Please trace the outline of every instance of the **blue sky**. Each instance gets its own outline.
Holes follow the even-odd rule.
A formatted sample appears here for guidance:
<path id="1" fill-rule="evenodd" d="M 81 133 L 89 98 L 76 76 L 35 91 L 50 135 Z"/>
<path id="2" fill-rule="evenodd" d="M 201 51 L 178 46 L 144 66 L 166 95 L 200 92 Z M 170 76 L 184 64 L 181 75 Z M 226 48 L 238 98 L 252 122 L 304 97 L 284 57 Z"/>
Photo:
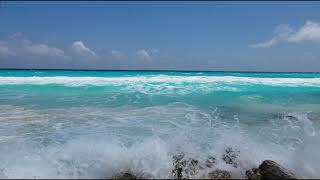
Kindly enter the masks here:
<path id="1" fill-rule="evenodd" d="M 320 2 L 177 2 L 109 2 L 1 2 L 0 11 L 0 68 L 45 68 L 90 69 L 149 69 L 172 70 L 203 70 L 226 71 L 320 71 Z"/>

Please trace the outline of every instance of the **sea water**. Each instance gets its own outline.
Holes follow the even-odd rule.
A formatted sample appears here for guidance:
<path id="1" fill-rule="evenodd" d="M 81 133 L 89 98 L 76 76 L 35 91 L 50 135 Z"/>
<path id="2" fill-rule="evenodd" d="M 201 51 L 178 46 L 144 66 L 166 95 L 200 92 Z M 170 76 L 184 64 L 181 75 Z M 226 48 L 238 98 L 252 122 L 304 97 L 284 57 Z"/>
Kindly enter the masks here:
<path id="1" fill-rule="evenodd" d="M 230 171 L 235 178 L 244 177 L 245 170 L 256 167 L 265 159 L 274 160 L 300 176 L 307 178 L 319 178 L 320 166 L 320 73 L 252 73 L 230 72 L 164 72 L 130 71 L 57 71 L 35 70 L 0 70 L 0 178 L 111 178 L 114 173 L 129 170 L 135 174 L 147 174 L 152 177 L 163 178 L 170 178 L 173 167 L 173 156 L 182 153 L 187 157 L 204 160 L 210 155 L 217 159 L 216 167 Z M 239 164 L 237 168 L 225 163 L 221 158 L 227 147 L 240 151 L 238 158 Z"/>

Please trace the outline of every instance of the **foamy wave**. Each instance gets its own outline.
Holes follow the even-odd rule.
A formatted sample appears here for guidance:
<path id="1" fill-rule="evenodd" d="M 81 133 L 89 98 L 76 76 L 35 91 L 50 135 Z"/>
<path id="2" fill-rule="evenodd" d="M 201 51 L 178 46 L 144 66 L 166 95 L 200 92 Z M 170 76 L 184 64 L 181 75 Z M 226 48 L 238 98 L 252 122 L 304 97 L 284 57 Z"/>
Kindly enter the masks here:
<path id="1" fill-rule="evenodd" d="M 171 178 L 172 156 L 181 150 L 189 157 L 204 161 L 209 154 L 217 158 L 217 168 L 230 170 L 234 178 L 244 178 L 244 170 L 258 166 L 264 159 L 271 159 L 276 161 L 304 177 L 316 177 L 319 169 L 317 165 L 319 159 L 317 155 L 319 143 L 319 133 L 314 134 L 313 124 L 309 121 L 305 113 L 289 113 L 278 119 L 267 121 L 261 126 L 245 126 L 242 119 L 227 120 L 219 118 L 219 108 L 212 111 L 205 111 L 185 103 L 172 103 L 167 105 L 148 107 L 140 109 L 127 107 L 109 108 L 96 108 L 88 107 L 41 110 L 24 109 L 16 106 L 0 106 L 0 122 L 6 127 L 7 132 L 11 132 L 11 136 L 1 136 L 3 145 L 0 149 L 1 155 L 0 178 L 111 178 L 114 173 L 129 169 L 136 175 L 145 174 L 160 178 Z M 223 162 L 220 158 L 228 145 L 240 150 L 239 168 L 235 168 Z M 296 143 L 292 143 L 291 139 L 301 139 Z M 46 117 L 51 117 L 49 121 L 41 121 Z M 130 133 L 135 132 L 135 137 Z"/>
<path id="2" fill-rule="evenodd" d="M 215 83 L 248 84 L 258 84 L 278 86 L 307 86 L 320 87 L 320 78 L 268 78 L 248 77 L 226 76 L 170 76 L 160 75 L 158 76 L 154 76 L 146 77 L 148 76 L 132 77 L 71 77 L 65 76 L 43 77 L 38 76 L 28 77 L 0 77 L 0 85 L 28 84 L 44 85 L 47 84 L 62 84 L 68 86 L 79 86 L 88 85 L 101 86 L 110 84 L 114 84 L 147 83 L 181 83 L 185 82 L 196 83 Z"/>

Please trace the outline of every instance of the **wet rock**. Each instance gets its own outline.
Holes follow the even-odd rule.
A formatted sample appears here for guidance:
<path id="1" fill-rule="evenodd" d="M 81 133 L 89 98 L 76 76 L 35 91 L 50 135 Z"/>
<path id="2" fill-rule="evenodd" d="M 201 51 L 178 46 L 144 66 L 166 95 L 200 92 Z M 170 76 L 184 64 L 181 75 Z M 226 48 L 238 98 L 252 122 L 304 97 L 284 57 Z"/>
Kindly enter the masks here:
<path id="1" fill-rule="evenodd" d="M 116 174 L 111 178 L 114 179 L 137 179 L 136 176 L 129 172 L 121 172 Z"/>
<path id="2" fill-rule="evenodd" d="M 291 115 L 287 115 L 283 117 L 291 121 L 297 121 L 298 119 L 298 118 Z"/>
<path id="3" fill-rule="evenodd" d="M 200 169 L 203 169 L 202 165 L 201 167 L 199 161 L 191 158 L 187 159 L 184 158 L 184 155 L 173 156 L 174 162 L 174 168 L 172 172 L 172 176 L 176 179 L 189 179 L 190 177 L 191 176 L 196 175 Z"/>
<path id="4" fill-rule="evenodd" d="M 228 147 L 225 151 L 225 152 L 222 156 L 222 158 L 225 162 L 226 164 L 230 164 L 234 167 L 237 168 L 238 164 L 238 158 L 240 151 L 236 151 L 234 150 L 230 147 Z"/>
<path id="5" fill-rule="evenodd" d="M 259 167 L 260 172 L 262 176 L 262 179 L 298 179 L 298 177 L 290 171 L 287 169 L 283 167 L 277 163 L 271 160 L 265 160 Z"/>
<path id="6" fill-rule="evenodd" d="M 181 155 L 173 156 L 173 161 L 174 169 L 172 170 L 172 174 L 175 179 L 182 179 L 183 177 L 183 170 L 186 165 L 186 161 L 182 159 L 184 158 L 184 156 L 182 153 Z"/>
<path id="7" fill-rule="evenodd" d="M 194 159 L 189 159 L 187 162 L 187 166 L 186 173 L 192 176 L 195 175 L 199 172 L 199 170 L 203 169 L 202 165 L 201 167 L 199 161 Z"/>
<path id="8" fill-rule="evenodd" d="M 298 118 L 290 114 L 277 114 L 273 116 L 273 119 L 277 119 L 284 120 L 284 119 L 292 121 L 297 121 L 298 119 Z"/>
<path id="9" fill-rule="evenodd" d="M 213 156 L 209 156 L 207 159 L 205 164 L 207 165 L 205 166 L 210 168 L 213 167 L 216 162 L 216 160 Z"/>
<path id="10" fill-rule="evenodd" d="M 249 170 L 248 169 L 245 173 L 246 175 L 246 179 L 252 180 L 255 179 L 259 180 L 262 179 L 262 174 L 261 176 L 260 169 L 258 168 L 253 168 Z"/>
<path id="11" fill-rule="evenodd" d="M 218 179 L 222 180 L 231 179 L 231 174 L 227 171 L 216 169 L 218 170 L 211 171 L 213 172 L 208 173 L 208 178 L 211 179 Z"/>

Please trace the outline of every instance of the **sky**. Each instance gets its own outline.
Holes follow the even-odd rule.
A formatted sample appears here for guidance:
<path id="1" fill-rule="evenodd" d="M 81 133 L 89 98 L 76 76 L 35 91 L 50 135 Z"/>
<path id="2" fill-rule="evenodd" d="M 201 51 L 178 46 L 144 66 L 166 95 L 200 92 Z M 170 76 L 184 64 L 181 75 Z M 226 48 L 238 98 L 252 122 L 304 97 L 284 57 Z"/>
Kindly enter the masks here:
<path id="1" fill-rule="evenodd" d="M 286 1 L 282 2 L 244 2 L 204 1 L 200 2 L 158 1 L 126 1 L 118 2 L 114 1 L 96 2 L 75 1 L 37 2 L 0 1 L 0 68 L 55 69 L 94 69 L 117 70 L 167 70 L 220 71 L 267 71 L 320 72 L 320 2 L 290 2 Z"/>

